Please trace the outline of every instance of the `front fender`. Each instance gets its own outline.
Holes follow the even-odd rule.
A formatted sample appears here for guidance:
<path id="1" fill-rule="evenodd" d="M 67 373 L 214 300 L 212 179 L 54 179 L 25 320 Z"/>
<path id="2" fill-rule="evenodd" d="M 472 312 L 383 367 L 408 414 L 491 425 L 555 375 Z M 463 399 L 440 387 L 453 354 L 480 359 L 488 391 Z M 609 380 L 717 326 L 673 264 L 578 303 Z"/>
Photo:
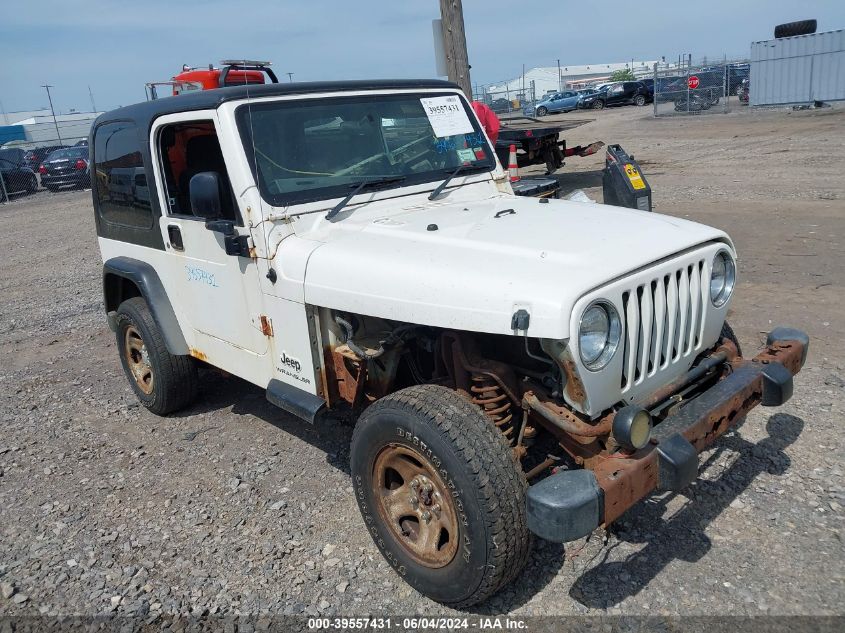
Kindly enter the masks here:
<path id="1" fill-rule="evenodd" d="M 103 282 L 104 302 L 111 330 L 115 330 L 115 313 L 121 302 L 133 296 L 142 296 L 146 302 L 155 322 L 162 334 L 169 352 L 174 355 L 187 355 L 189 350 L 174 310 L 161 281 L 154 268 L 148 263 L 135 259 L 121 256 L 107 260 L 103 266 Z"/>

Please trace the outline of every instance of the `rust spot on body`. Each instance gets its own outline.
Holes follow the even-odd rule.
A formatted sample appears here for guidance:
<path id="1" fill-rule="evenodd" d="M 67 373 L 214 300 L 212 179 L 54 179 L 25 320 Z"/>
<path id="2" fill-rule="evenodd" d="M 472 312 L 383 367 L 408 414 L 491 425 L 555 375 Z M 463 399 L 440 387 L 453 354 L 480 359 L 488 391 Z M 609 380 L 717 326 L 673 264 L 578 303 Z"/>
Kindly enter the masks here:
<path id="1" fill-rule="evenodd" d="M 265 315 L 260 315 L 260 327 L 262 332 L 265 336 L 272 337 L 273 333 L 272 325 L 270 319 Z"/>
<path id="2" fill-rule="evenodd" d="M 206 354 L 199 350 L 194 348 L 189 348 L 189 352 L 190 356 L 202 361 L 207 361 L 207 357 Z"/>
<path id="3" fill-rule="evenodd" d="M 566 382 L 565 389 L 571 400 L 580 404 L 584 404 L 586 397 L 586 392 L 579 376 L 577 368 L 572 360 L 565 360 L 563 363 L 563 368 L 566 378 Z"/>

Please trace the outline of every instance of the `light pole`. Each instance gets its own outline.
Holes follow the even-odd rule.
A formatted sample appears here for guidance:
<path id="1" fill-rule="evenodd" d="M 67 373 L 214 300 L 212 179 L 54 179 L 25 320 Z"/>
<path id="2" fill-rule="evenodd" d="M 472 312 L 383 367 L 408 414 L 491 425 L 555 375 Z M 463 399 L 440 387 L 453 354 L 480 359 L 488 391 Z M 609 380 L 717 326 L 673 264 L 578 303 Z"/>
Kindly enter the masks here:
<path id="1" fill-rule="evenodd" d="M 54 122 L 55 127 L 57 134 L 59 144 L 62 144 L 62 141 L 56 117 L 53 106 L 51 97 L 50 92 L 51 85 L 41 85 L 46 89 L 50 106 L 51 111 Z"/>
<path id="2" fill-rule="evenodd" d="M 292 82 L 292 77 L 294 73 L 292 72 L 288 72 L 284 74 L 287 74 L 289 78 L 289 82 L 293 83 Z"/>
<path id="3" fill-rule="evenodd" d="M 559 77 L 559 91 L 562 91 L 562 78 L 560 65 L 560 61 L 558 58 L 557 63 L 557 65 Z"/>

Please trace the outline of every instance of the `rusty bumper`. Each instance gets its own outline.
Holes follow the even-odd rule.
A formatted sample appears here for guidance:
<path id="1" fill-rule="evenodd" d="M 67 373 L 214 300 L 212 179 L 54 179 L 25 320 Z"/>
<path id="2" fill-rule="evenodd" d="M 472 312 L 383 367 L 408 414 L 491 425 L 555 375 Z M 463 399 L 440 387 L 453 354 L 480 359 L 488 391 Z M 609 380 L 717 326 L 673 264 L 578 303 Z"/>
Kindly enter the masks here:
<path id="1" fill-rule="evenodd" d="M 769 334 L 766 348 L 752 360 L 738 359 L 732 363 L 724 378 L 670 415 L 654 428 L 650 445 L 630 456 L 610 457 L 595 463 L 591 469 L 562 471 L 529 488 L 527 499 L 528 525 L 534 533 L 548 540 L 563 542 L 583 537 L 600 525 L 607 526 L 654 489 L 680 490 L 693 481 L 698 473 L 698 454 L 745 416 L 755 405 L 780 406 L 792 396 L 792 376 L 799 372 L 806 359 L 810 339 L 802 332 L 789 328 L 777 328 Z"/>

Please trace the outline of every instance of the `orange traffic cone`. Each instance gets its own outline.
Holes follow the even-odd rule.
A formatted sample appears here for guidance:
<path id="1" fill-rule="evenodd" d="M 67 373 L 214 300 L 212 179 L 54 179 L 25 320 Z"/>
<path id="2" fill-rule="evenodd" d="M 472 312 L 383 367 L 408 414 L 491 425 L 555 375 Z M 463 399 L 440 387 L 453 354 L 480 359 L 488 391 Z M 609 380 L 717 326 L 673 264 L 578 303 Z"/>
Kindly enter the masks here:
<path id="1" fill-rule="evenodd" d="M 517 163 L 517 159 L 516 148 L 515 144 L 511 144 L 509 148 L 509 159 L 508 170 L 511 182 L 516 182 L 520 180 Z"/>

